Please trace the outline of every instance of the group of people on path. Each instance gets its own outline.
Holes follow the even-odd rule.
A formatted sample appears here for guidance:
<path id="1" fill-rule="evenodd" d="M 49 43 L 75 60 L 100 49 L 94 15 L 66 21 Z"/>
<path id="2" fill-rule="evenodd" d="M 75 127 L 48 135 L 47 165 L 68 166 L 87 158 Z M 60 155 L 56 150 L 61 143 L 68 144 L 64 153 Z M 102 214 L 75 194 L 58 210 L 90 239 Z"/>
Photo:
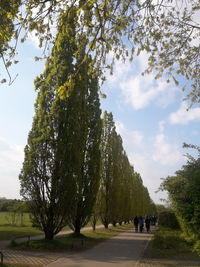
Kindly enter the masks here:
<path id="1" fill-rule="evenodd" d="M 145 225 L 147 233 L 151 232 L 150 231 L 150 227 L 151 225 L 155 225 L 156 223 L 156 217 L 154 216 L 146 216 L 146 217 L 144 220 L 142 216 L 135 216 L 134 220 L 133 221 L 135 229 L 135 232 L 143 232 L 144 228 L 144 224 Z"/>

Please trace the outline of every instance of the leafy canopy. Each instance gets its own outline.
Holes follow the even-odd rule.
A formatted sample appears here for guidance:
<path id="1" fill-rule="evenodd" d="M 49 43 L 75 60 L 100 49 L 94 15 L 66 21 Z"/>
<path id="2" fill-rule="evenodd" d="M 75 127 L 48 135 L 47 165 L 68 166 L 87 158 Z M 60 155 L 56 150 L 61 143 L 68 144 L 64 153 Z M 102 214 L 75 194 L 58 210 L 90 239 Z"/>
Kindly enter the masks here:
<path id="1" fill-rule="evenodd" d="M 190 81 L 188 84 L 188 98 L 193 102 L 199 102 L 200 92 L 199 86 L 200 82 L 199 73 L 200 68 L 199 61 L 200 48 L 199 44 L 200 30 L 200 26 L 197 20 L 197 16 L 200 8 L 199 0 L 135 0 L 27 0 L 22 4 L 24 5 L 23 12 L 19 12 L 16 19 L 18 28 L 22 26 L 26 29 L 26 33 L 22 40 L 25 40 L 28 32 L 34 31 L 40 40 L 40 46 L 44 48 L 46 54 L 54 38 L 53 29 L 58 17 L 65 11 L 69 12 L 75 5 L 77 9 L 77 14 L 79 18 L 77 22 L 77 33 L 83 36 L 87 39 L 87 54 L 92 55 L 91 69 L 96 68 L 101 75 L 106 67 L 112 71 L 112 67 L 115 59 L 128 59 L 132 60 L 135 55 L 139 55 L 142 50 L 148 52 L 148 66 L 146 73 L 155 71 L 155 79 L 165 75 L 168 82 L 173 79 L 177 85 L 179 76 L 183 76 Z M 108 58 L 112 53 L 113 57 L 111 64 Z M 74 84 L 70 80 L 69 85 Z"/>

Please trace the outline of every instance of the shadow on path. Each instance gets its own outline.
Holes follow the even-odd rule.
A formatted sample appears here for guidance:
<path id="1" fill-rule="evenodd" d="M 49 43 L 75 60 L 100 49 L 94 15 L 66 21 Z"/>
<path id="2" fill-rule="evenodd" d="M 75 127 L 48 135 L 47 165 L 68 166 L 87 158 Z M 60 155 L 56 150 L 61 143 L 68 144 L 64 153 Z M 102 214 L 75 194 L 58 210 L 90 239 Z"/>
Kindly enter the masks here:
<path id="1" fill-rule="evenodd" d="M 96 266 L 136 266 L 141 255 L 142 254 L 147 243 L 151 238 L 153 234 L 137 233 L 132 232 L 134 231 L 127 231 L 111 239 L 101 243 L 89 250 L 76 254 L 66 257 L 61 258 L 54 262 L 47 265 L 48 267 L 75 266 L 89 267 Z"/>

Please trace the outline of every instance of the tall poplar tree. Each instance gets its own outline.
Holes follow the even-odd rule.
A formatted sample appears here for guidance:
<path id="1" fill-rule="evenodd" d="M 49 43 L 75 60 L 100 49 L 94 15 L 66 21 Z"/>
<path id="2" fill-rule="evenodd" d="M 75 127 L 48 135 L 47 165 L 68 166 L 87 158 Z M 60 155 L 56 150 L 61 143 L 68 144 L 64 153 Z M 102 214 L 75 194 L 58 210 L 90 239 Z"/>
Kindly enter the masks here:
<path id="1" fill-rule="evenodd" d="M 113 164 L 112 183 L 110 195 L 110 199 L 111 206 L 112 208 L 110 213 L 111 217 L 111 222 L 115 227 L 116 223 L 120 221 L 121 217 L 121 200 L 122 202 L 121 195 L 123 170 L 122 167 L 122 156 L 124 152 L 123 149 L 121 136 L 117 134 L 115 130 L 113 130 L 112 133 L 112 152 Z"/>
<path id="2" fill-rule="evenodd" d="M 73 208 L 73 213 L 70 214 L 68 224 L 76 234 L 79 234 L 82 227 L 86 225 L 93 211 L 93 207 L 95 203 L 97 192 L 98 192 L 100 175 L 99 173 L 100 169 L 100 150 L 101 128 L 101 120 L 100 115 L 101 115 L 98 91 L 99 88 L 98 83 L 98 79 L 94 73 L 89 74 L 88 69 L 88 65 L 91 59 L 87 59 L 81 67 L 81 71 L 79 75 L 72 93 L 76 99 L 76 104 L 74 105 L 75 121 L 72 126 L 74 133 L 75 139 L 73 144 L 74 148 L 72 152 L 74 155 L 73 174 L 75 178 L 75 183 L 76 189 L 74 197 L 75 197 Z M 83 56 L 79 58 L 82 60 Z M 77 64 L 80 63 L 78 59 Z M 83 55 L 84 57 L 84 50 Z"/>
<path id="3" fill-rule="evenodd" d="M 86 56 L 84 52 L 87 40 L 75 31 L 78 24 L 75 7 L 62 15 L 59 21 L 57 37 L 52 52 L 50 59 L 47 61 L 44 73 L 36 79 L 35 84 L 38 94 L 35 106 L 35 115 L 25 151 L 25 158 L 20 176 L 21 188 L 21 195 L 29 202 L 34 224 L 45 232 L 45 238 L 49 240 L 65 226 L 69 222 L 73 224 L 72 218 L 76 217 L 79 210 L 84 207 L 83 218 L 78 218 L 81 222 L 81 227 L 86 220 L 87 216 L 91 214 L 93 200 L 95 197 L 95 191 L 98 184 L 99 158 L 100 122 L 100 112 L 98 94 L 98 81 L 92 72 L 89 76 L 87 69 L 90 61 Z M 75 72 L 83 58 L 85 60 L 81 67 L 79 74 L 70 86 L 73 90 L 71 92 L 67 91 L 68 97 L 61 99 L 58 95 L 58 91 L 63 87 L 67 87 L 71 78 Z M 82 41 L 82 53 L 76 54 L 77 48 L 77 43 Z"/>
<path id="4" fill-rule="evenodd" d="M 113 150 L 112 141 L 112 134 L 115 128 L 114 124 L 113 119 L 112 113 L 107 113 L 105 110 L 102 125 L 101 149 L 101 172 L 100 193 L 100 199 L 101 197 L 100 206 L 100 213 L 101 219 L 106 229 L 111 221 L 111 208 L 112 210 L 111 199 L 112 186 L 113 178 L 113 157 L 112 148 Z"/>

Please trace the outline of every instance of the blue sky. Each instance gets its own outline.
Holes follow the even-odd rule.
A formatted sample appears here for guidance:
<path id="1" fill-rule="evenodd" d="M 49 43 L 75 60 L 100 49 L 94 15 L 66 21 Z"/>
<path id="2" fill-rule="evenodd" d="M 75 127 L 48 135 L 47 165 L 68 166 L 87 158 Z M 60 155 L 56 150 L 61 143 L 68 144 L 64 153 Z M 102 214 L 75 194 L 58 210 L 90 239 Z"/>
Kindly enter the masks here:
<path id="1" fill-rule="evenodd" d="M 140 57 L 135 59 L 133 63 L 128 62 L 124 64 L 120 61 L 116 63 L 113 76 L 107 75 L 107 79 L 102 88 L 102 92 L 107 93 L 107 98 L 101 100 L 103 110 L 107 110 L 113 112 L 115 122 L 117 131 L 122 137 L 124 147 L 135 170 L 140 173 L 144 183 L 147 187 L 154 202 L 159 203 L 161 198 L 166 198 L 166 194 L 162 192 L 155 193 L 161 182 L 160 178 L 170 176 L 186 162 L 185 154 L 192 151 L 188 151 L 182 148 L 183 141 L 184 142 L 200 145 L 199 140 L 200 128 L 199 124 L 200 120 L 200 108 L 197 106 L 192 107 L 187 113 L 187 103 L 182 101 L 184 95 L 182 91 L 172 83 L 167 84 L 164 79 L 154 80 L 153 75 L 147 75 L 143 77 L 140 73 L 144 70 L 147 60 L 146 54 L 142 54 Z M 19 76 L 11 86 L 4 84 L 0 86 L 0 180 L 1 184 L 0 189 L 0 197 L 13 198 L 20 198 L 19 192 L 20 188 L 18 177 L 23 161 L 23 149 L 26 144 L 28 133 L 31 128 L 32 120 L 34 113 L 34 103 L 36 95 L 33 82 L 36 76 L 40 74 L 44 68 L 44 62 L 34 62 L 34 56 L 40 56 L 41 52 L 36 46 L 31 37 L 27 42 L 19 47 L 19 63 L 11 68 L 13 78 L 18 72 Z M 0 78 L 4 76 L 2 70 Z"/>

